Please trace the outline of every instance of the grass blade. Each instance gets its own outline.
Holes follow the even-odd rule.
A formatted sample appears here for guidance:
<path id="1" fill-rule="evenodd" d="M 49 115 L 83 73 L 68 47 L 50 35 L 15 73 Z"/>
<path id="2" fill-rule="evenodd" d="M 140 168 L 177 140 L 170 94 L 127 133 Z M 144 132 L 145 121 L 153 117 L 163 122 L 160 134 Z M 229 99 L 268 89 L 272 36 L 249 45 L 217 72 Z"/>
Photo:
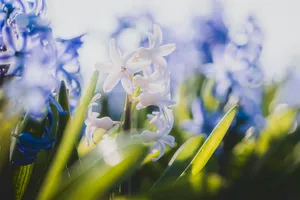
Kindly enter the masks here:
<path id="1" fill-rule="evenodd" d="M 84 121 L 86 110 L 94 94 L 94 92 L 98 78 L 98 71 L 95 71 L 87 88 L 80 101 L 75 113 L 73 120 L 70 120 L 68 123 L 65 131 L 60 145 L 49 170 L 47 174 L 44 182 L 38 195 L 37 199 L 44 200 L 53 198 L 52 196 L 56 189 L 56 185 L 63 170 L 67 164 L 68 160 L 72 153 L 74 146 L 74 142 L 78 137 Z"/>
<path id="2" fill-rule="evenodd" d="M 168 165 L 168 166 L 165 170 L 162 175 L 157 182 L 153 185 L 151 189 L 155 188 L 158 185 L 166 181 L 167 180 L 174 178 L 178 178 L 195 156 L 199 149 L 203 144 L 205 140 L 205 135 L 197 135 L 199 136 L 194 136 L 187 140 L 176 152 L 173 156 Z"/>
<path id="3" fill-rule="evenodd" d="M 149 149 L 143 145 L 139 144 L 135 144 L 128 147 L 119 152 L 121 156 L 118 158 L 123 157 L 119 163 L 115 165 L 111 164 L 103 159 L 102 159 L 91 166 L 81 175 L 66 188 L 56 199 L 86 199 L 84 200 L 96 199 L 102 196 L 112 188 L 130 176 L 141 163 L 147 154 Z M 106 155 L 110 158 L 114 157 L 115 152 L 112 152 L 112 155 Z"/>
<path id="4" fill-rule="evenodd" d="M 191 168 L 191 172 L 193 176 L 199 173 L 203 168 L 209 160 L 221 142 L 230 126 L 236 114 L 236 112 L 238 108 L 238 106 L 234 106 L 234 107 L 230 109 L 214 129 L 197 153 L 190 164 L 180 176 L 184 175 L 187 170 Z"/>

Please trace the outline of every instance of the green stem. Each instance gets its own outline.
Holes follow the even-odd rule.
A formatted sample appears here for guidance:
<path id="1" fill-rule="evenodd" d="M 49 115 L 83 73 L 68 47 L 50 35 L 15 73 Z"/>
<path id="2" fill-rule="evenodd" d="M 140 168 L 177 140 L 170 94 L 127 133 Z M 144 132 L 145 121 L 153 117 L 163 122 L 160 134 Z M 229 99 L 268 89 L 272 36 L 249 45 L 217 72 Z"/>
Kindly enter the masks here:
<path id="1" fill-rule="evenodd" d="M 126 97 L 124 112 L 124 118 L 123 127 L 123 131 L 128 132 L 130 132 L 132 123 L 132 106 L 131 95 L 127 94 Z"/>
<path id="2" fill-rule="evenodd" d="M 131 96 L 130 94 L 126 94 L 126 99 L 124 109 L 124 118 L 123 127 L 122 127 L 124 132 L 128 133 L 126 134 L 130 134 L 130 133 L 132 122 L 132 105 Z M 121 187 L 121 193 L 124 194 L 127 192 L 127 195 L 131 195 L 131 177 L 129 177 Z"/>

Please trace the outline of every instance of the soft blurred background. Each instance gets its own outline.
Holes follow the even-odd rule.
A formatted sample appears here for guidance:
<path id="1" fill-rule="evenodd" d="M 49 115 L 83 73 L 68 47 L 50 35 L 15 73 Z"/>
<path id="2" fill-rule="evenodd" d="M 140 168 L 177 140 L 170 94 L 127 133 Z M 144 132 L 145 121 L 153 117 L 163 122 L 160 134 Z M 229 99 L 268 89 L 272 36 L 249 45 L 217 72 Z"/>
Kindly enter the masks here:
<path id="1" fill-rule="evenodd" d="M 204 62 L 199 49 L 194 41 L 204 39 L 207 30 L 213 30 L 201 25 L 201 20 L 211 20 L 215 28 L 227 34 L 236 33 L 243 27 L 249 16 L 254 17 L 258 26 L 262 29 L 263 35 L 262 51 L 259 59 L 264 73 L 265 81 L 280 80 L 288 73 L 291 67 L 295 68 L 299 56 L 300 40 L 298 39 L 300 34 L 299 11 L 300 2 L 296 0 L 226 0 L 222 1 L 214 0 L 128 0 L 124 1 L 114 0 L 107 1 L 97 0 L 53 0 L 48 2 L 48 12 L 56 37 L 70 38 L 83 33 L 88 33 L 84 39 L 85 44 L 80 51 L 80 60 L 82 65 L 83 85 L 91 75 L 95 62 L 108 59 L 107 52 L 108 41 L 112 37 L 116 37 L 123 51 L 131 50 L 139 46 L 145 39 L 147 31 L 151 31 L 153 22 L 160 24 L 164 28 L 165 42 L 177 42 L 177 53 L 173 56 L 177 60 L 171 59 L 169 66 L 177 69 L 173 70 L 173 81 L 181 81 L 185 76 L 184 72 Z M 292 76 L 289 76 L 288 91 L 282 92 L 297 95 L 297 84 L 293 84 L 297 79 L 298 70 L 293 69 Z M 296 100 L 300 98 L 286 98 L 290 95 L 284 94 L 284 101 L 294 104 L 299 104 Z M 226 35 L 216 35 L 217 42 L 226 43 Z M 243 40 L 242 36 L 236 40 Z"/>
<path id="2" fill-rule="evenodd" d="M 209 0 L 188 0 L 184 1 L 178 0 L 148 0 L 129 0 L 123 1 L 113 0 L 109 1 L 95 0 L 87 0 L 83 2 L 80 0 L 53 0 L 48 2 L 49 15 L 51 18 L 55 34 L 62 37 L 70 37 L 87 32 L 89 36 L 86 39 L 86 44 L 82 52 L 82 59 L 83 67 L 87 69 L 92 68 L 95 61 L 105 59 L 107 51 L 107 42 L 110 36 L 117 28 L 119 17 L 140 15 L 149 13 L 153 16 L 153 21 L 159 23 L 164 27 L 176 32 L 184 38 L 191 38 L 195 30 L 191 26 L 191 21 L 198 16 L 207 16 L 213 11 L 213 1 Z M 298 38 L 300 34 L 300 25 L 298 21 L 300 1 L 294 0 L 223 0 L 224 8 L 223 18 L 227 26 L 234 28 L 239 26 L 244 23 L 246 17 L 250 14 L 255 16 L 264 32 L 265 38 L 263 54 L 261 59 L 270 76 L 275 75 L 281 75 L 289 64 L 293 61 L 293 57 L 299 55 L 298 50 L 300 46 L 300 42 Z M 127 48 L 136 47 L 138 38 L 142 37 L 143 33 L 151 28 L 151 24 L 141 24 L 141 26 L 137 32 L 128 30 L 126 41 L 122 41 Z"/>

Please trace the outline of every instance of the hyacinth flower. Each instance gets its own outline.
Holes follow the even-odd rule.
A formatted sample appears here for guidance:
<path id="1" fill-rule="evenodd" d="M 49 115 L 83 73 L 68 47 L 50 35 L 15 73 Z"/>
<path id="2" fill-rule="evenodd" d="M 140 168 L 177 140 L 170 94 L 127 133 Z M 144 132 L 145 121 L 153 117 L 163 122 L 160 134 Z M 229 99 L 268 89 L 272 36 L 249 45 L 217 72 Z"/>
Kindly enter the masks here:
<path id="1" fill-rule="evenodd" d="M 209 63 L 203 66 L 201 70 L 208 79 L 212 79 L 216 82 L 213 87 L 213 94 L 220 104 L 218 108 L 214 111 L 208 111 L 200 100 L 195 100 L 198 109 L 198 110 L 204 114 L 195 114 L 195 108 L 192 106 L 193 115 L 198 116 L 199 120 L 195 125 L 196 120 L 188 121 L 184 122 L 183 127 L 188 130 L 194 133 L 196 132 L 201 133 L 201 131 L 209 133 L 216 124 L 222 115 L 223 109 L 226 104 L 232 105 L 237 103 L 241 106 L 237 114 L 236 122 L 241 125 L 234 128 L 236 132 L 243 134 L 251 127 L 255 128 L 255 132 L 259 132 L 264 126 L 265 120 L 262 114 L 261 106 L 263 90 L 262 91 L 263 75 L 261 70 L 259 67 L 258 59 L 261 52 L 262 43 L 262 33 L 252 17 L 249 17 L 247 24 L 242 30 L 243 36 L 247 38 L 247 42 L 242 44 L 235 41 L 234 35 L 230 36 L 233 37 L 224 48 L 223 51 L 213 51 L 212 54 L 213 63 Z M 210 129 L 206 130 L 202 127 L 211 127 Z M 206 119 L 205 116 L 213 116 Z"/>
<path id="2" fill-rule="evenodd" d="M 224 10 L 222 4 L 219 0 L 212 0 L 212 13 L 207 16 L 196 17 L 193 21 L 193 25 L 194 29 L 197 33 L 195 37 L 192 42 L 194 43 L 198 51 L 199 56 L 202 64 L 213 63 L 213 53 L 217 51 L 218 52 L 222 52 L 224 48 L 230 41 L 229 31 L 223 20 Z"/>
<path id="3" fill-rule="evenodd" d="M 133 92 L 133 87 L 132 82 L 130 79 L 130 75 L 134 75 L 133 74 L 142 70 L 150 65 L 150 63 L 146 61 L 140 62 L 133 62 L 129 60 L 135 52 L 128 53 L 127 55 L 122 56 L 122 55 L 119 49 L 116 45 L 116 43 L 115 39 L 110 40 L 109 50 L 111 61 L 111 63 L 98 63 L 96 67 L 98 71 L 109 73 L 103 85 L 103 90 L 106 92 L 110 92 L 116 85 L 120 80 L 121 82 L 123 87 L 126 91 L 127 93 L 132 94 Z"/>
<path id="4" fill-rule="evenodd" d="M 223 113 L 220 111 L 212 111 L 214 112 L 209 111 L 205 108 L 201 99 L 197 98 L 198 99 L 194 99 L 191 108 L 192 115 L 193 119 L 183 121 L 182 126 L 183 130 L 187 131 L 191 134 L 199 134 L 203 133 L 207 135 L 209 135 L 214 128 L 221 119 L 223 117 Z"/>
<path id="5" fill-rule="evenodd" d="M 86 140 L 88 147 L 90 144 L 90 140 L 92 140 L 96 145 L 96 142 L 94 138 L 94 134 L 95 130 L 100 129 L 108 130 L 112 128 L 114 125 L 119 124 L 121 123 L 117 121 L 113 121 L 111 118 L 107 117 L 97 118 L 100 114 L 96 112 L 93 112 L 92 110 L 94 106 L 98 106 L 98 103 L 95 102 L 102 97 L 100 93 L 97 94 L 95 94 L 95 95 L 92 99 L 89 106 L 88 107 L 88 115 L 85 121 L 86 128 L 85 131 Z"/>
<path id="6" fill-rule="evenodd" d="M 150 60 L 155 64 L 160 67 L 166 67 L 167 63 L 163 56 L 165 56 L 169 55 L 171 53 L 175 50 L 176 46 L 175 44 L 169 44 L 160 46 L 162 43 L 163 38 L 161 29 L 158 25 L 154 24 L 153 26 L 154 34 L 148 33 L 149 41 L 149 46 L 150 47 L 146 48 L 143 47 L 139 49 L 139 53 L 137 55 L 135 59 L 138 60 L 139 58 L 145 60 Z"/>
<path id="7" fill-rule="evenodd" d="M 35 137 L 30 133 L 26 132 L 23 132 L 17 135 L 16 134 L 12 134 L 12 136 L 16 138 L 17 142 L 16 146 L 18 150 L 18 151 L 21 155 L 22 159 L 20 159 L 12 161 L 12 165 L 17 166 L 22 166 L 31 164 L 35 162 L 38 154 L 41 150 L 47 150 L 51 149 L 56 139 L 52 137 L 50 139 L 50 135 L 52 131 L 54 122 L 53 115 L 49 107 L 49 111 L 46 118 L 44 119 L 48 119 L 49 123 L 49 128 L 45 127 L 42 135 L 39 139 Z"/>
<path id="8" fill-rule="evenodd" d="M 117 20 L 117 26 L 115 30 L 111 33 L 111 37 L 116 39 L 117 41 L 122 38 L 124 31 L 129 30 L 127 29 L 132 29 L 144 32 L 144 31 L 152 26 L 154 19 L 154 18 L 151 12 L 147 10 L 148 11 L 143 11 L 135 14 L 135 15 L 130 14 L 125 16 L 118 17 Z M 149 38 L 145 35 L 143 35 L 140 39 L 140 41 L 139 45 L 142 46 L 149 46 Z"/>
<path id="9" fill-rule="evenodd" d="M 34 2 L 24 1 L 5 1 L 0 4 L 3 8 L 2 12 L 1 41 L 0 64 L 2 71 L 1 76 L 18 77 L 16 81 L 20 81 L 27 87 L 33 87 L 33 91 L 41 94 L 36 94 L 41 100 L 42 104 L 47 101 L 48 96 L 51 96 L 58 86 L 61 80 L 66 80 L 68 84 L 71 97 L 71 108 L 73 108 L 81 92 L 80 85 L 80 66 L 78 60 L 78 49 L 82 44 L 81 40 L 82 35 L 69 40 L 54 38 L 49 20 L 46 17 L 46 6 L 44 0 Z M 39 60 L 40 64 L 47 72 L 46 76 L 51 76 L 53 80 L 47 84 L 39 85 L 27 84 L 23 77 L 32 69 L 32 63 L 35 59 Z M 45 74 L 35 74 L 35 76 L 45 76 Z M 35 105 L 38 107 L 43 107 L 43 105 Z"/>
<path id="10" fill-rule="evenodd" d="M 148 143 L 155 142 L 152 147 L 151 146 L 150 152 L 154 152 L 158 150 L 160 152 L 157 158 L 152 158 L 153 161 L 157 161 L 159 159 L 164 155 L 165 151 L 165 144 L 169 145 L 170 147 L 174 147 L 175 138 L 169 134 L 173 126 L 174 120 L 173 113 L 172 115 L 172 110 L 168 109 L 166 112 L 168 120 L 161 115 L 160 116 L 158 112 L 153 112 L 152 114 L 147 116 L 149 119 L 151 121 L 159 116 L 159 119 L 156 119 L 154 123 L 157 129 L 156 133 L 148 130 L 146 130 L 141 133 L 141 135 L 145 143 Z"/>
<path id="11" fill-rule="evenodd" d="M 158 112 L 153 112 L 154 115 L 149 116 L 150 123 L 155 123 L 157 130 L 156 132 L 144 131 L 140 135 L 145 143 L 154 143 L 150 151 L 160 150 L 160 156 L 153 160 L 158 160 L 165 153 L 165 143 L 172 147 L 174 144 L 174 137 L 169 134 L 172 128 L 174 120 L 173 113 L 169 108 L 177 102 L 171 100 L 170 89 L 170 74 L 166 63 L 156 62 L 157 57 L 163 58 L 162 56 L 170 53 L 176 49 L 174 44 L 159 46 L 162 42 L 162 32 L 159 26 L 154 24 L 154 34 L 150 37 L 149 38 L 150 48 L 139 48 L 122 56 L 121 52 L 117 46 L 115 39 L 110 40 L 109 51 L 111 63 L 98 62 L 95 67 L 100 73 L 108 73 L 108 75 L 104 82 L 103 87 L 104 92 L 110 92 L 120 81 L 129 98 L 127 104 L 131 104 L 134 102 L 138 102 L 136 108 L 137 110 L 145 108 L 149 106 L 158 106 Z M 116 124 L 121 122 L 114 122 L 109 117 L 97 118 L 99 113 L 92 112 L 92 107 L 98 104 L 94 102 L 102 95 L 98 94 L 93 98 L 90 104 L 86 120 L 86 140 L 93 139 L 93 133 L 97 128 L 101 128 L 107 130 L 111 128 Z M 128 119 L 125 118 L 123 122 L 124 131 L 130 131 L 130 126 L 128 127 Z M 136 96 L 132 96 L 133 92 L 137 87 L 141 91 Z M 167 52 L 167 54 L 152 54 L 152 52 L 159 51 L 159 47 L 161 51 Z M 131 109 L 123 111 L 126 112 L 131 112 Z M 130 114 L 125 114 L 125 116 L 130 116 Z M 145 55 L 149 54 L 145 57 L 140 55 Z"/>

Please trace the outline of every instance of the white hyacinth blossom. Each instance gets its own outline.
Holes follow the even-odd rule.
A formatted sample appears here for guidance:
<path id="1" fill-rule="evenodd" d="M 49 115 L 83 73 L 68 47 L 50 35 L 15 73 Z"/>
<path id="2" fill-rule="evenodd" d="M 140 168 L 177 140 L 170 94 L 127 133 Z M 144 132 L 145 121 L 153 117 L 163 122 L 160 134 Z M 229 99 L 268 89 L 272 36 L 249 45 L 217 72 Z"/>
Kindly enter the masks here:
<path id="1" fill-rule="evenodd" d="M 133 87 L 132 82 L 130 76 L 131 75 L 142 70 L 150 65 L 150 61 L 134 62 L 130 61 L 130 59 L 134 54 L 136 52 L 132 52 L 123 56 L 121 53 L 120 49 L 117 47 L 115 39 L 111 39 L 109 46 L 109 54 L 111 59 L 111 63 L 98 63 L 96 64 L 96 68 L 100 73 L 103 72 L 108 73 L 108 75 L 103 85 L 103 88 L 104 92 L 111 92 L 112 90 L 117 84 L 120 80 L 123 87 L 127 93 L 132 94 L 133 92 Z"/>
<path id="2" fill-rule="evenodd" d="M 87 117 L 85 121 L 86 128 L 85 132 L 87 145 L 89 146 L 90 143 L 89 143 L 91 139 L 95 144 L 94 135 L 95 130 L 100 129 L 108 130 L 112 128 L 115 124 L 119 124 L 121 122 L 113 121 L 111 118 L 107 117 L 98 118 L 100 114 L 96 112 L 93 112 L 92 110 L 94 106 L 98 106 L 98 103 L 95 102 L 102 97 L 100 93 L 96 94 L 95 95 L 92 99 L 89 106 L 88 105 L 88 110 Z"/>
<path id="3" fill-rule="evenodd" d="M 165 144 L 169 145 L 170 147 L 174 147 L 175 138 L 169 134 L 172 128 L 174 121 L 172 110 L 168 109 L 167 108 L 166 115 L 167 113 L 169 119 L 167 120 L 162 114 L 158 120 L 155 120 L 155 124 L 157 128 L 157 132 L 151 132 L 153 131 L 146 130 L 141 133 L 142 139 L 143 137 L 144 142 L 148 143 L 151 142 L 155 142 L 152 146 L 150 150 L 150 152 L 154 152 L 158 150 L 160 152 L 158 157 L 156 158 L 152 158 L 153 161 L 156 161 L 162 157 L 165 151 Z M 157 118 L 159 114 L 158 112 L 154 112 L 153 115 L 148 115 L 149 120 L 152 120 L 153 118 Z"/>
<path id="4" fill-rule="evenodd" d="M 149 46 L 148 48 L 141 47 L 138 53 L 136 59 L 140 59 L 149 60 L 156 64 L 160 67 L 166 67 L 167 63 L 164 57 L 162 56 L 167 56 L 175 50 L 176 46 L 175 44 L 168 44 L 160 46 L 162 43 L 163 38 L 161 28 L 156 24 L 153 25 L 154 34 L 148 32 Z"/>
<path id="5" fill-rule="evenodd" d="M 150 106 L 154 106 L 158 107 L 158 111 L 153 112 L 148 118 L 157 128 L 156 132 L 145 130 L 139 135 L 142 139 L 144 143 L 153 143 L 149 152 L 157 151 L 161 152 L 158 157 L 151 160 L 155 161 L 161 158 L 165 152 L 166 145 L 174 148 L 175 138 L 169 134 L 173 126 L 174 118 L 171 108 L 176 102 L 171 99 L 170 90 L 170 74 L 167 63 L 164 57 L 168 55 L 174 51 L 176 47 L 175 44 L 170 44 L 162 45 L 162 37 L 163 39 L 161 28 L 155 24 L 153 26 L 154 33 L 149 33 L 148 37 L 149 41 L 149 47 L 147 48 L 142 47 L 127 54 L 123 55 L 118 47 L 117 47 L 115 39 L 111 39 L 109 46 L 109 54 L 111 61 L 108 63 L 100 62 L 96 64 L 96 69 L 101 73 L 107 73 L 108 75 L 104 82 L 103 87 L 103 92 L 110 92 L 120 81 L 127 94 L 130 94 L 130 99 L 134 102 L 138 102 L 136 109 L 139 110 Z M 87 142 L 91 139 L 93 140 L 93 132 L 98 128 L 108 130 L 113 127 L 116 123 L 121 123 L 114 121 L 108 117 L 98 118 L 99 114 L 92 111 L 93 106 L 97 106 L 96 100 L 100 98 L 101 94 L 96 94 L 92 100 L 88 110 L 88 116 L 86 120 L 86 132 Z M 133 97 L 131 96 L 136 88 L 141 89 L 138 95 Z"/>

